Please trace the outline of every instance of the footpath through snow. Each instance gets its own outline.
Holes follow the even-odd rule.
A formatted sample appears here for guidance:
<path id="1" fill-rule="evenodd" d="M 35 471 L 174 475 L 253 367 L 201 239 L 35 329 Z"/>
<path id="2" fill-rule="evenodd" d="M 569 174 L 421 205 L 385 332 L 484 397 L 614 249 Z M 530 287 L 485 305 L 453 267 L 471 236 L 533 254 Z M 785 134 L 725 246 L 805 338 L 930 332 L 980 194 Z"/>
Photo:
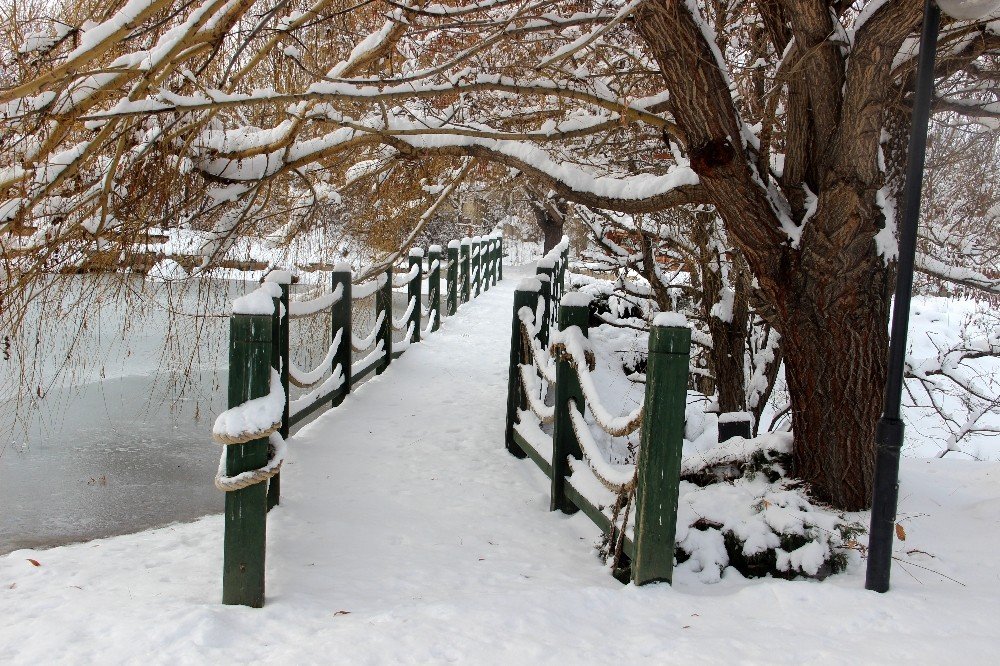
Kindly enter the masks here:
<path id="1" fill-rule="evenodd" d="M 259 610 L 221 605 L 222 515 L 141 533 L 44 550 L 20 550 L 0 558 L 0 661 L 20 663 L 471 663 L 476 664 L 679 663 L 994 662 L 1000 649 L 995 620 L 1000 616 L 1000 570 L 994 565 L 1000 545 L 1000 465 L 957 461 L 904 461 L 900 512 L 909 536 L 899 547 L 908 565 L 894 564 L 893 591 L 886 595 L 865 592 L 860 568 L 824 582 L 747 581 L 732 573 L 713 586 L 682 578 L 675 585 L 623 586 L 610 577 L 594 554 L 598 530 L 582 515 L 570 517 L 548 511 L 548 483 L 533 463 L 512 458 L 502 448 L 512 293 L 519 272 L 509 269 L 507 279 L 476 300 L 350 398 L 294 435 L 282 474 L 283 504 L 268 517 L 267 606 Z"/>

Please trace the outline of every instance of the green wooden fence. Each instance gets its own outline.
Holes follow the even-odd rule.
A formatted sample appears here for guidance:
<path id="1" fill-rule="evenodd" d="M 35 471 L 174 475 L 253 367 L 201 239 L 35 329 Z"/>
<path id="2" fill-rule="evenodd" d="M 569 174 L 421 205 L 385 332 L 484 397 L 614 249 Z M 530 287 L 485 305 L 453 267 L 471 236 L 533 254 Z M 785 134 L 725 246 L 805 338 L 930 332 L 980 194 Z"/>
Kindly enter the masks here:
<path id="1" fill-rule="evenodd" d="M 267 511 L 280 502 L 280 469 L 290 429 L 327 407 L 339 406 L 356 385 L 373 373 L 381 374 L 411 345 L 440 328 L 442 313 L 441 280 L 446 280 L 444 312 L 452 317 L 461 305 L 494 284 L 502 273 L 502 238 L 498 232 L 488 236 L 449 242 L 446 258 L 440 246 L 430 246 L 425 267 L 423 249 L 415 248 L 408 253 L 405 271 L 394 276 L 392 268 L 365 283 L 355 284 L 350 265 L 337 265 L 331 273 L 331 291 L 315 299 L 299 301 L 289 298 L 294 276 L 284 270 L 270 273 L 259 289 L 234 301 L 230 327 L 228 407 L 213 426 L 213 437 L 225 446 L 215 485 L 226 492 L 223 579 L 223 603 L 261 607 L 264 602 L 264 572 Z M 290 318 L 330 316 L 331 342 L 324 360 L 311 371 L 297 369 L 290 356 Z M 371 330 L 359 337 L 353 329 L 353 304 L 375 296 L 375 318 Z M 405 287 L 408 298 L 406 310 L 398 320 L 392 316 L 393 289 Z M 290 401 L 289 388 L 293 385 L 309 391 L 301 397 Z M 427 279 L 429 303 L 422 305 L 422 285 Z M 393 341 L 393 332 L 402 333 L 402 340 Z M 352 362 L 352 352 L 366 355 Z"/>
<path id="2" fill-rule="evenodd" d="M 588 345 L 589 296 L 564 292 L 569 243 L 565 240 L 538 262 L 536 277 L 521 281 L 515 292 L 512 324 L 505 446 L 513 456 L 532 459 L 551 479 L 551 509 L 572 513 L 580 510 L 605 532 L 630 565 L 628 576 L 637 584 L 672 580 L 691 331 L 682 316 L 672 313 L 657 315 L 651 326 L 644 403 L 631 414 L 612 417 L 600 403 L 592 377 L 593 358 Z M 595 423 L 611 436 L 624 436 L 641 428 L 638 460 L 632 471 L 605 463 L 583 414 L 589 409 Z M 628 526 L 628 508 L 618 523 L 618 512 L 634 500 L 634 527 Z M 555 398 L 548 405 L 546 395 Z"/>

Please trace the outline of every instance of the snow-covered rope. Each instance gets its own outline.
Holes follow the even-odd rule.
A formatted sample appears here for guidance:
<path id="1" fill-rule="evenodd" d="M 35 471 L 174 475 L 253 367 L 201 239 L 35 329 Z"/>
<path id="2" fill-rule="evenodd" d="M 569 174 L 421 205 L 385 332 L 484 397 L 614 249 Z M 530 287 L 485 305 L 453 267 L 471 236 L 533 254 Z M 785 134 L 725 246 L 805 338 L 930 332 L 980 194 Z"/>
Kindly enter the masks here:
<path id="1" fill-rule="evenodd" d="M 285 393 L 282 387 L 279 373 L 272 368 L 268 394 L 245 402 L 220 414 L 213 425 L 213 439 L 226 446 L 245 443 L 268 437 L 270 454 L 267 464 L 260 468 L 241 473 L 230 477 L 225 475 L 227 452 L 223 449 L 215 480 L 216 487 L 226 492 L 242 489 L 269 479 L 277 473 L 284 459 L 286 447 L 284 439 L 277 432 L 281 425 L 285 402 Z"/>
<path id="2" fill-rule="evenodd" d="M 283 463 L 287 450 L 287 443 L 278 432 L 273 432 L 268 435 L 269 443 L 269 460 L 263 467 L 245 472 L 232 476 L 226 476 L 225 471 L 227 454 L 224 448 L 214 482 L 216 487 L 223 492 L 230 492 L 243 489 L 269 479 L 278 473 Z"/>
<path id="3" fill-rule="evenodd" d="M 290 416 L 294 416 L 311 405 L 322 396 L 333 391 L 341 386 L 344 382 L 344 378 L 342 369 L 339 364 L 331 374 L 317 387 L 308 393 L 289 403 L 289 412 Z"/>
<path id="4" fill-rule="evenodd" d="M 328 310 L 335 304 L 340 301 L 343 295 L 343 285 L 339 284 L 331 293 L 322 295 L 314 299 L 298 301 L 299 300 L 290 300 L 288 312 L 290 318 L 304 317 Z"/>
<path id="5" fill-rule="evenodd" d="M 434 323 L 437 321 L 439 314 L 438 310 L 434 310 L 433 314 L 429 314 L 429 319 L 427 324 L 425 328 L 421 332 L 421 337 L 425 338 L 432 332 Z"/>
<path id="6" fill-rule="evenodd" d="M 414 321 L 410 321 L 402 340 L 394 343 L 393 353 L 405 351 L 413 342 Z"/>
<path id="7" fill-rule="evenodd" d="M 386 284 L 388 277 L 386 273 L 381 273 L 375 278 L 366 282 L 352 286 L 352 300 L 358 300 L 366 298 L 375 293 Z"/>
<path id="8" fill-rule="evenodd" d="M 537 339 L 537 330 L 534 325 L 534 320 L 529 308 L 522 307 L 518 314 L 521 324 L 521 333 L 524 344 L 530 349 L 532 357 L 531 364 L 535 366 L 547 382 L 555 383 L 555 366 L 543 355 L 540 343 Z"/>
<path id="9" fill-rule="evenodd" d="M 385 350 L 383 341 L 379 340 L 378 344 L 374 350 L 372 351 L 362 359 L 353 363 L 351 367 L 351 371 L 352 377 L 358 374 L 358 372 L 369 367 L 371 364 L 385 356 Z"/>
<path id="10" fill-rule="evenodd" d="M 398 279 L 393 279 L 393 287 L 396 288 L 404 286 L 408 284 L 416 278 L 420 273 L 420 268 L 419 264 L 412 264 L 405 275 Z"/>
<path id="11" fill-rule="evenodd" d="M 364 337 L 357 337 L 352 332 L 351 341 L 351 345 L 354 352 L 360 353 L 370 348 L 375 342 L 385 316 L 385 311 L 380 311 L 377 317 L 374 325 L 371 331 Z"/>
<path id="12" fill-rule="evenodd" d="M 401 331 L 410 319 L 416 305 L 416 297 L 414 296 L 409 299 L 407 307 L 400 319 L 392 318 L 392 327 L 397 331 Z"/>
<path id="13" fill-rule="evenodd" d="M 618 493 L 631 489 L 635 482 L 635 466 L 622 467 L 613 465 L 606 461 L 574 399 L 571 399 L 568 404 L 571 426 L 582 451 L 583 455 L 595 477 L 607 488 L 613 492 Z"/>
<path id="14" fill-rule="evenodd" d="M 225 445 L 242 444 L 268 436 L 280 428 L 285 404 L 285 395 L 278 372 L 272 368 L 268 394 L 246 401 L 219 414 L 213 426 L 213 440 Z"/>
<path id="15" fill-rule="evenodd" d="M 336 354 L 338 348 L 343 334 L 343 329 L 339 329 L 332 342 L 324 358 L 316 368 L 307 372 L 300 369 L 289 359 L 288 365 L 289 373 L 289 382 L 294 385 L 300 388 L 308 388 L 319 382 L 326 376 L 327 372 L 331 367 L 333 359 Z"/>
<path id="16" fill-rule="evenodd" d="M 537 375 L 535 374 L 533 365 L 519 364 L 519 369 L 520 375 L 528 405 L 531 411 L 544 423 L 550 423 L 554 420 L 555 414 L 554 406 L 548 406 L 541 402 L 537 395 L 540 395 L 540 387 Z"/>
<path id="17" fill-rule="evenodd" d="M 567 355 L 576 373 L 587 404 L 590 408 L 596 422 L 606 432 L 613 436 L 624 436 L 632 433 L 641 426 L 645 405 L 640 405 L 632 413 L 622 416 L 613 416 L 602 403 L 592 375 L 587 352 L 586 339 L 578 327 L 573 326 L 555 334 L 553 342 L 553 349 Z"/>

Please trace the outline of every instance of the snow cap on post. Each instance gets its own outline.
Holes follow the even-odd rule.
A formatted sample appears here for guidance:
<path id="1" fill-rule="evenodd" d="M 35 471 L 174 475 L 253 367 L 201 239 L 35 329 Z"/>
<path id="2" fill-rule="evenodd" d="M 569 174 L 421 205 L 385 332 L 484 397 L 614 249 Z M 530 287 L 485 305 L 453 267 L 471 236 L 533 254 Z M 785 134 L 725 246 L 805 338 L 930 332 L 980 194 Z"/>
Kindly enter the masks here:
<path id="1" fill-rule="evenodd" d="M 524 292 L 541 292 L 541 281 L 536 277 L 529 277 L 521 280 L 516 287 L 515 291 Z"/>
<path id="2" fill-rule="evenodd" d="M 679 312 L 660 312 L 655 315 L 653 319 L 653 327 L 670 327 L 675 328 L 690 327 L 685 315 Z"/>
<path id="3" fill-rule="evenodd" d="M 472 239 L 466 236 L 461 239 L 461 245 L 466 246 L 468 246 L 472 244 Z"/>
<path id="4" fill-rule="evenodd" d="M 408 256 L 411 257 L 424 257 L 424 252 L 423 248 L 417 247 L 413 247 L 409 249 Z"/>
<path id="5" fill-rule="evenodd" d="M 589 307 L 592 299 L 591 294 L 584 292 L 577 291 L 575 292 L 569 292 L 563 295 L 560 300 L 560 307 Z"/>
<path id="6" fill-rule="evenodd" d="M 451 249 L 456 249 L 460 247 L 462 243 L 458 240 L 451 240 L 448 244 L 448 248 Z"/>
<path id="7" fill-rule="evenodd" d="M 555 262 L 552 258 L 544 257 L 536 262 L 536 269 L 554 269 L 555 265 Z"/>
<path id="8" fill-rule="evenodd" d="M 749 412 L 743 411 L 739 411 L 735 412 L 723 412 L 718 415 L 718 423 L 748 422 L 752 423 L 753 419 L 753 415 Z"/>
<path id="9" fill-rule="evenodd" d="M 232 313 L 247 315 L 274 315 L 274 303 L 273 299 L 281 297 L 281 289 L 278 283 L 272 282 L 265 282 L 255 290 L 234 300 L 232 304 Z"/>
<path id="10" fill-rule="evenodd" d="M 337 273 L 352 273 L 352 267 L 349 262 L 338 262 L 334 267 L 332 272 Z"/>
<path id="11" fill-rule="evenodd" d="M 429 248 L 429 253 L 436 253 L 440 254 L 442 252 L 442 248 L 440 245 L 434 244 L 436 245 L 431 245 Z"/>

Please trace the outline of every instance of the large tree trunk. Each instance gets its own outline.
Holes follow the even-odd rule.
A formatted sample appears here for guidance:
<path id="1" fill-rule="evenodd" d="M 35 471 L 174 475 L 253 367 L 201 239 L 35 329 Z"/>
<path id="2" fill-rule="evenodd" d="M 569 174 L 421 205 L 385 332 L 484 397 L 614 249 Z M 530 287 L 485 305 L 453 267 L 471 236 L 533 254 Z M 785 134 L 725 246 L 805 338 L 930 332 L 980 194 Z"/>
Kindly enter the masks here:
<path id="1" fill-rule="evenodd" d="M 543 233 L 543 254 L 547 253 L 561 241 L 563 236 L 563 223 L 562 219 L 557 219 L 551 214 L 544 213 L 536 216 L 539 221 L 538 223 Z"/>
<path id="2" fill-rule="evenodd" d="M 789 86 L 785 104 L 782 173 L 769 175 L 763 188 L 760 177 L 768 171 L 768 156 L 746 141 L 729 83 L 704 30 L 686 4 L 669 0 L 646 0 L 634 12 L 634 27 L 650 48 L 670 93 L 669 110 L 684 136 L 685 149 L 703 191 L 722 216 L 728 236 L 743 253 L 758 284 L 760 295 L 773 310 L 766 314 L 781 334 L 793 415 L 795 475 L 808 483 L 816 496 L 843 510 L 860 510 L 870 505 L 874 462 L 874 432 L 882 402 L 888 347 L 889 270 L 876 252 L 875 237 L 885 221 L 875 199 L 885 177 L 878 165 L 885 109 L 895 101 L 890 96 L 893 62 L 904 40 L 919 23 L 923 5 L 915 0 L 903 0 L 882 4 L 855 34 L 849 68 L 841 52 L 827 47 L 835 18 L 824 3 L 795 3 L 794 11 L 784 12 L 781 3 L 761 4 L 762 12 L 772 15 L 778 53 L 792 35 L 778 35 L 790 27 L 796 46 L 787 54 Z M 782 194 L 777 204 L 767 188 Z"/>
<path id="3" fill-rule="evenodd" d="M 819 304 L 805 301 L 783 326 L 782 337 L 785 371 L 791 401 L 793 430 L 795 435 L 793 454 L 795 476 L 807 482 L 816 498 L 844 510 L 854 511 L 867 509 L 871 500 L 875 452 L 875 426 L 880 414 L 887 364 L 888 337 L 885 322 L 886 306 L 867 294 L 857 294 L 860 298 L 853 307 L 824 310 Z"/>

